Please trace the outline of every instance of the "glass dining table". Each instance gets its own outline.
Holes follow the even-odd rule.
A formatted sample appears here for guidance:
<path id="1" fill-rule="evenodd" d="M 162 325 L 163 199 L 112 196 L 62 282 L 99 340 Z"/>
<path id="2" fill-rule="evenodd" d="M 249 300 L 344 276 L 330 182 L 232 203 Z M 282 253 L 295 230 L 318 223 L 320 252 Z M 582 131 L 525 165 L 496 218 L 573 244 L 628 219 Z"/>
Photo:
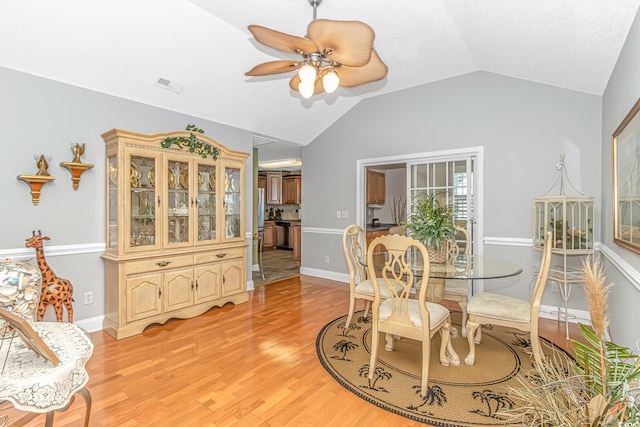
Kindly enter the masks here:
<path id="1" fill-rule="evenodd" d="M 459 254 L 453 259 L 445 263 L 431 263 L 429 267 L 429 283 L 434 288 L 427 293 L 427 300 L 439 303 L 443 296 L 445 280 L 455 280 L 468 281 L 471 294 L 475 293 L 475 280 L 495 279 L 516 276 L 522 272 L 522 267 L 509 261 L 491 257 L 466 254 Z M 421 278 L 424 273 L 424 263 L 421 257 L 407 256 L 409 266 L 415 276 Z M 374 269 L 379 270 L 387 260 L 387 252 L 373 253 Z M 366 267 L 366 260 L 362 258 L 358 261 Z"/>

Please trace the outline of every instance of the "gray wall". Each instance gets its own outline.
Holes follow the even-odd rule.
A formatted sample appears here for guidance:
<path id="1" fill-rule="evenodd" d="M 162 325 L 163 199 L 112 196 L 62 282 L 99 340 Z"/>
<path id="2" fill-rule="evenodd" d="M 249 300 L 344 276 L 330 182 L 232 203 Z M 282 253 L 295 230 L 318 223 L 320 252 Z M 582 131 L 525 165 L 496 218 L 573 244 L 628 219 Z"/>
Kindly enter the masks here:
<path id="1" fill-rule="evenodd" d="M 612 196 L 612 157 L 611 136 L 623 119 L 640 96 L 640 80 L 638 76 L 640 72 L 640 23 L 636 17 L 603 97 L 601 164 L 602 174 L 602 237 L 603 251 L 607 257 L 605 264 L 608 281 L 616 282 L 610 293 L 608 314 L 610 318 L 613 338 L 619 343 L 638 351 L 636 345 L 640 335 L 635 315 L 640 304 L 640 256 L 613 243 Z"/>
<path id="2" fill-rule="evenodd" d="M 48 262 L 57 274 L 71 280 L 75 288 L 75 319 L 80 320 L 104 314 L 104 281 L 100 247 L 104 247 L 105 213 L 104 192 L 105 166 L 105 149 L 101 134 L 113 128 L 118 128 L 147 133 L 152 133 L 184 129 L 187 124 L 194 124 L 205 130 L 206 134 L 232 149 L 252 152 L 252 134 L 248 131 L 102 94 L 6 69 L 0 67 L 0 113 L 3 138 L 0 160 L 0 178 L 2 182 L 3 207 L 0 211 L 0 253 L 5 257 L 15 253 L 23 255 L 25 239 L 31 235 L 31 231 L 39 229 L 52 240 L 45 245 L 45 256 L 49 247 L 66 246 L 75 254 L 47 257 Z M 53 156 L 48 172 L 57 178 L 43 187 L 39 205 L 33 206 L 27 184 L 15 179 L 19 174 L 35 174 L 37 170 L 33 155 Z M 59 166 L 60 162 L 72 160 L 71 146 L 76 143 L 86 143 L 86 149 L 82 162 L 95 164 L 95 168 L 83 173 L 78 191 L 73 191 L 69 172 Z M 247 230 L 251 232 L 252 216 L 252 191 L 247 191 Z M 93 290 L 95 302 L 91 305 L 82 305 L 82 293 Z M 252 188 L 252 156 L 247 163 L 247 189 Z M 88 245 L 90 249 L 77 246 Z"/>
<path id="3" fill-rule="evenodd" d="M 483 72 L 476 72 L 365 100 L 355 107 L 309 145 L 303 148 L 305 216 L 303 231 L 303 269 L 320 270 L 338 275 L 346 272 L 341 247 L 339 231 L 356 221 L 355 216 L 344 219 L 336 219 L 336 210 L 356 211 L 356 160 L 479 146 L 484 146 L 484 238 L 532 239 L 532 200 L 548 190 L 556 176 L 555 166 L 562 152 L 567 155 L 567 168 L 572 183 L 580 190 L 596 198 L 596 218 L 599 222 L 601 187 L 600 176 L 601 97 Z M 487 290 L 497 289 L 506 294 L 529 298 L 529 277 L 539 262 L 539 256 L 529 247 L 493 245 L 485 245 L 483 254 L 504 257 L 523 265 L 524 273 L 516 280 L 486 283 Z M 570 303 L 572 308 L 585 309 L 582 292 L 575 292 Z M 544 303 L 556 305 L 558 295 L 546 295 Z M 596 227 L 594 239 L 599 240 L 600 232 Z M 330 257 L 331 263 L 324 263 L 326 255 Z"/>

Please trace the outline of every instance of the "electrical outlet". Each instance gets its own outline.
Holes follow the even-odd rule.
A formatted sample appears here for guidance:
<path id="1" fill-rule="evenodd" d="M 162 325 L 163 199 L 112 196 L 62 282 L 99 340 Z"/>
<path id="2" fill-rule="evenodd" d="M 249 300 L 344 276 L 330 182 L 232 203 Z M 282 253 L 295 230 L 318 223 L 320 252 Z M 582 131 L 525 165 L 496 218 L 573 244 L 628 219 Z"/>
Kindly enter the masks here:
<path id="1" fill-rule="evenodd" d="M 339 209 L 336 213 L 336 218 L 341 218 L 341 212 Z"/>
<path id="2" fill-rule="evenodd" d="M 349 214 L 348 210 L 343 210 L 341 214 L 342 214 L 342 218 L 346 219 L 349 218 Z"/>
<path id="3" fill-rule="evenodd" d="M 554 292 L 559 292 L 558 284 L 555 282 L 551 282 L 551 291 Z"/>
<path id="4" fill-rule="evenodd" d="M 330 259 L 329 256 L 325 256 L 325 263 L 328 264 L 330 263 Z"/>
<path id="5" fill-rule="evenodd" d="M 85 292 L 84 295 L 84 303 L 85 305 L 92 304 L 93 302 L 93 292 Z"/>

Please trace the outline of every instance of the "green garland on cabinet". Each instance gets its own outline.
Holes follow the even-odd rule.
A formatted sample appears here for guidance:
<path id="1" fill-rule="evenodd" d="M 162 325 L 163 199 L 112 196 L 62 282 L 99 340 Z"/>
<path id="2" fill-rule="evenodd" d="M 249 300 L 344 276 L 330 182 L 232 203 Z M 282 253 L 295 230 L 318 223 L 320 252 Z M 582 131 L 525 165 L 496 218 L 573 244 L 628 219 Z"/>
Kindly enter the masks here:
<path id="1" fill-rule="evenodd" d="M 204 131 L 194 125 L 190 124 L 186 126 L 186 130 L 190 133 L 188 137 L 180 136 L 182 137 L 166 137 L 161 143 L 162 148 L 168 148 L 174 144 L 181 148 L 183 147 L 187 148 L 189 152 L 196 153 L 203 158 L 210 157 L 216 160 L 219 153 L 219 149 L 206 142 L 199 140 L 196 134 L 204 134 Z"/>

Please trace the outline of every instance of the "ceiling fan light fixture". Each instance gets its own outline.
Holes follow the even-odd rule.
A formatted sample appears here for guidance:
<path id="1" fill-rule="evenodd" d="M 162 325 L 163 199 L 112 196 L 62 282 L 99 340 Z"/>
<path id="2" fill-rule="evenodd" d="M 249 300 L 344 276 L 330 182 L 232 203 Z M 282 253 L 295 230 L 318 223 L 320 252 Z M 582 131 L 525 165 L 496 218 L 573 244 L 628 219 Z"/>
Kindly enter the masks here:
<path id="1" fill-rule="evenodd" d="M 302 66 L 298 72 L 298 75 L 302 83 L 308 84 L 312 86 L 317 76 L 316 68 L 310 64 L 306 64 Z"/>
<path id="2" fill-rule="evenodd" d="M 303 81 L 301 81 L 298 85 L 298 90 L 302 97 L 306 99 L 310 99 L 314 92 L 314 86 L 313 82 L 307 83 Z"/>
<path id="3" fill-rule="evenodd" d="M 302 56 L 301 60 L 278 60 L 257 65 L 244 75 L 251 76 L 261 76 L 284 73 L 296 70 L 298 71 L 289 81 L 290 90 L 298 91 L 304 98 L 309 98 L 315 94 L 332 93 L 339 87 L 352 87 L 383 79 L 387 75 L 388 69 L 373 48 L 375 32 L 369 25 L 359 21 L 339 21 L 316 18 L 316 8 L 323 0 L 307 0 L 314 8 L 314 18 L 307 28 L 307 36 L 301 37 L 287 34 L 257 25 L 249 25 L 248 29 L 253 35 L 256 41 L 268 47 Z"/>
<path id="4" fill-rule="evenodd" d="M 323 81 L 323 87 L 325 91 L 330 94 L 334 92 L 338 87 L 340 82 L 340 78 L 333 68 L 324 74 L 322 81 Z"/>

